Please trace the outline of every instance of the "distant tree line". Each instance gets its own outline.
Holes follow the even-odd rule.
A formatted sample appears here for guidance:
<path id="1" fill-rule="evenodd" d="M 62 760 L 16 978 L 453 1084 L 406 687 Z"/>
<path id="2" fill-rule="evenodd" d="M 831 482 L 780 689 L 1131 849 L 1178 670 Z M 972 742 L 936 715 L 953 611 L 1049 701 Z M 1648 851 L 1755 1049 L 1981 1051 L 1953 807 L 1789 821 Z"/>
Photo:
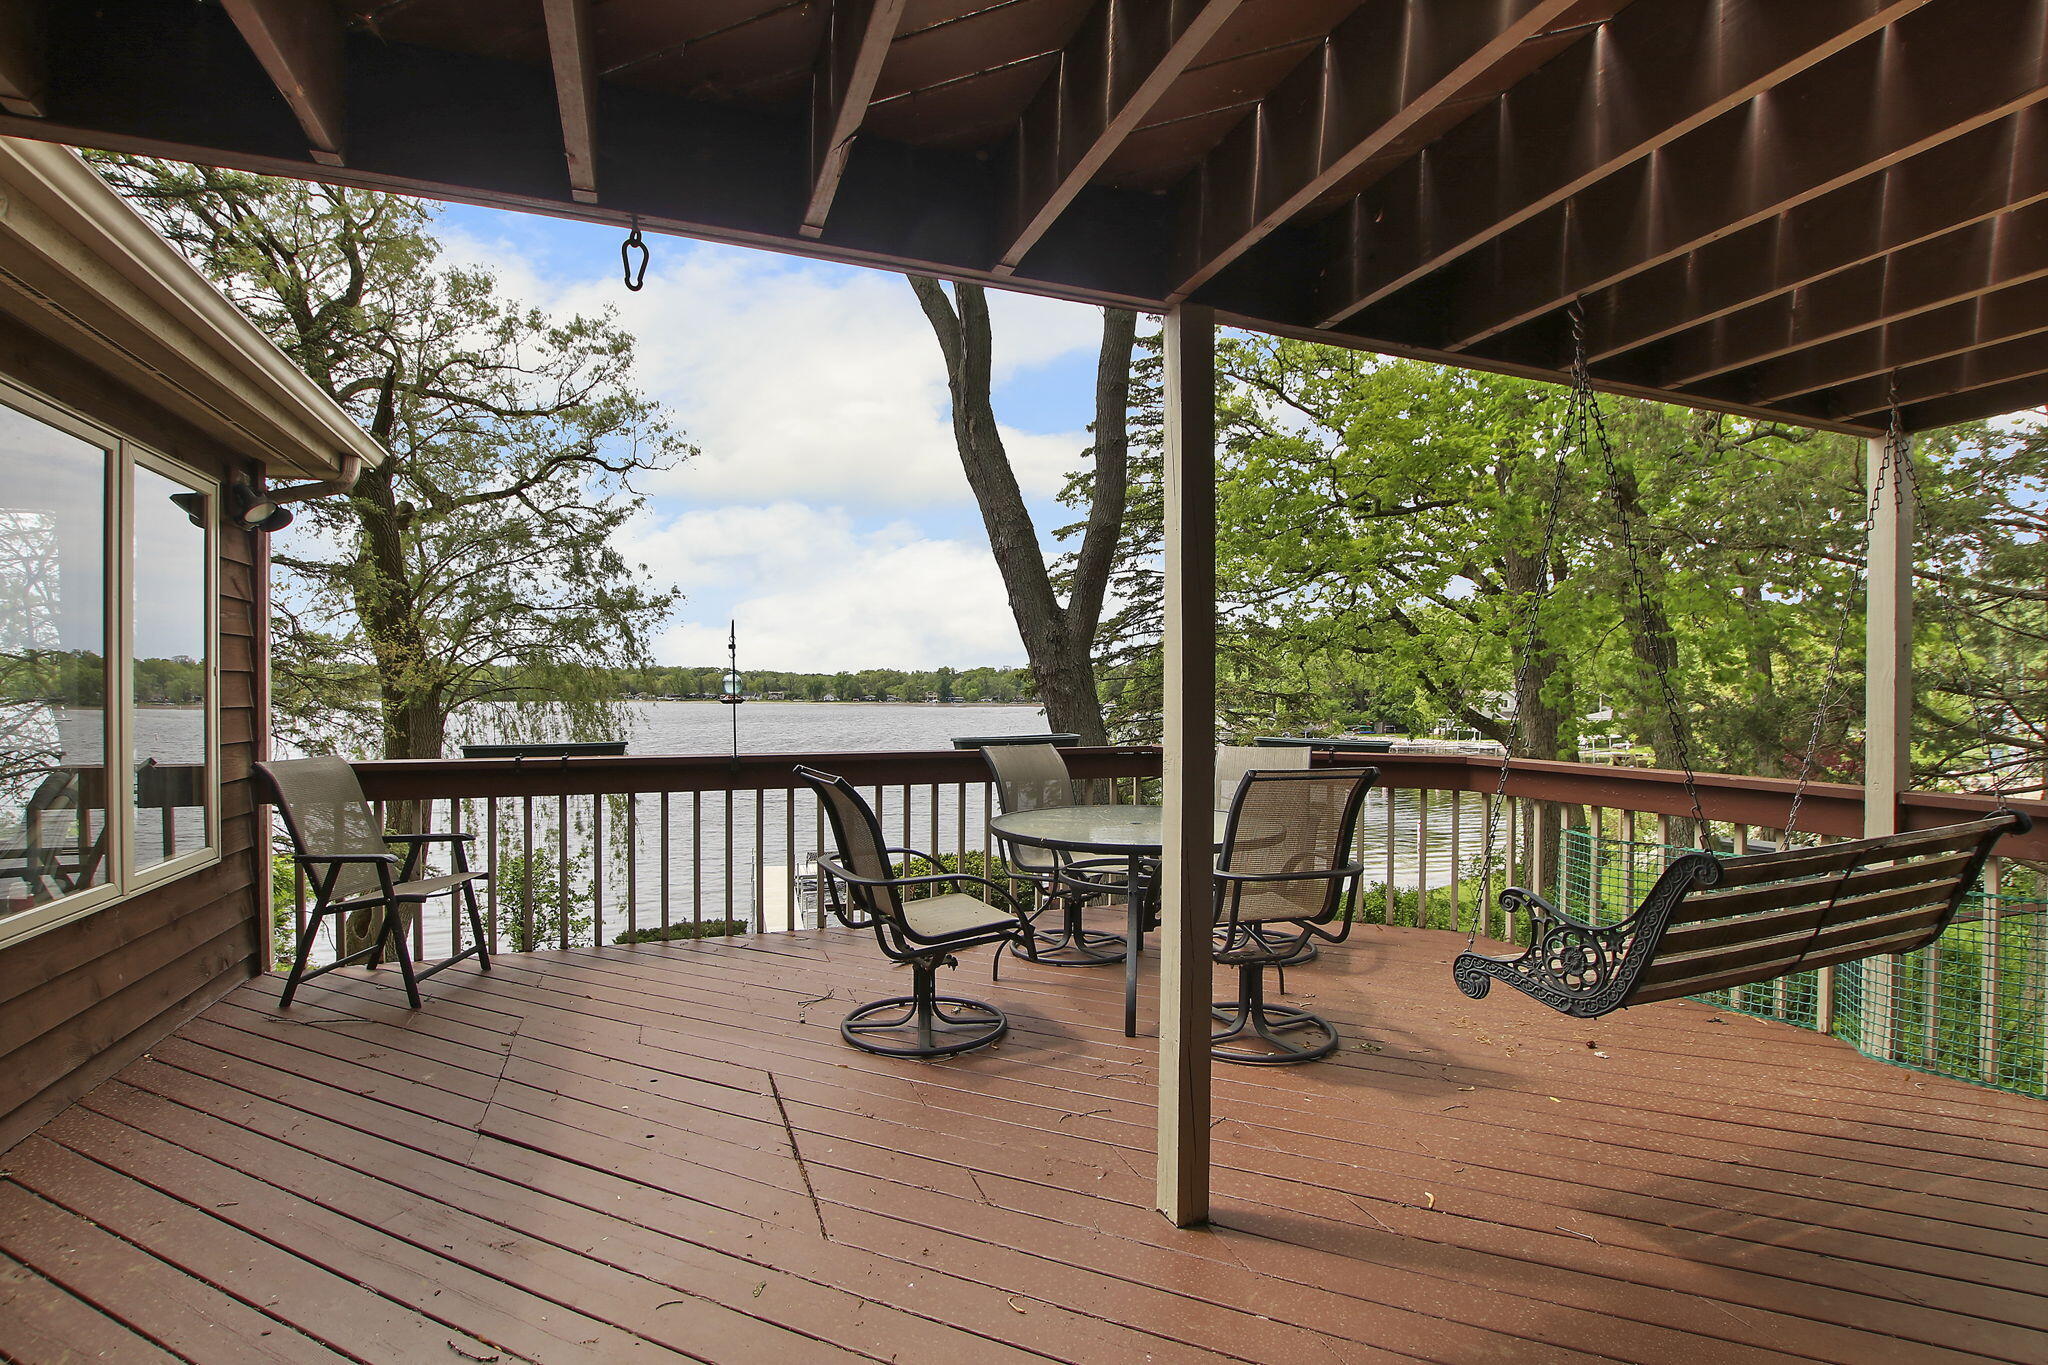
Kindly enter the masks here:
<path id="1" fill-rule="evenodd" d="M 869 669 L 855 672 L 811 673 L 744 669 L 746 695 L 757 698 L 773 694 L 804 701 L 864 701 L 998 703 L 1038 701 L 1030 669 L 983 667 L 964 670 L 945 667 L 934 670 Z M 646 697 L 715 697 L 720 691 L 724 668 L 715 666 L 665 667 L 614 670 L 624 693 Z"/>
<path id="2" fill-rule="evenodd" d="M 81 650 L 43 650 L 0 655 L 0 705 L 37 705 L 94 708 L 105 705 L 105 664 L 99 652 Z M 198 705 L 204 701 L 206 668 L 202 662 L 183 656 L 167 658 L 138 658 L 133 663 L 134 701 L 146 705 Z"/>

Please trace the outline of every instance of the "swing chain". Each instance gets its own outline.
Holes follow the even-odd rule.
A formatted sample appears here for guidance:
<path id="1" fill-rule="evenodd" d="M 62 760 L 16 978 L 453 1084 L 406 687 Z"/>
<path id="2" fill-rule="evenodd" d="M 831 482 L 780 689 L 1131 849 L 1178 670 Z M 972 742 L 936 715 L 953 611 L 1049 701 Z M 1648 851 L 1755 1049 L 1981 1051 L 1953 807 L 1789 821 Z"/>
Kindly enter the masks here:
<path id="1" fill-rule="evenodd" d="M 1583 307 L 1575 300 L 1570 310 L 1573 344 L 1572 389 L 1573 416 L 1581 449 L 1588 449 L 1596 442 L 1606 476 L 1640 618 L 1639 641 L 1643 654 L 1642 665 L 1655 681 L 1670 729 L 1675 753 L 1683 772 L 1684 784 L 1693 819 L 1699 823 L 1701 839 L 1705 838 L 1707 821 L 1702 808 L 1692 754 L 1690 726 L 1682 712 L 1667 667 L 1660 665 L 1653 655 L 1653 642 L 1647 630 L 1650 615 L 1651 595 L 1636 536 L 1629 500 L 1622 497 L 1619 467 L 1587 365 Z"/>

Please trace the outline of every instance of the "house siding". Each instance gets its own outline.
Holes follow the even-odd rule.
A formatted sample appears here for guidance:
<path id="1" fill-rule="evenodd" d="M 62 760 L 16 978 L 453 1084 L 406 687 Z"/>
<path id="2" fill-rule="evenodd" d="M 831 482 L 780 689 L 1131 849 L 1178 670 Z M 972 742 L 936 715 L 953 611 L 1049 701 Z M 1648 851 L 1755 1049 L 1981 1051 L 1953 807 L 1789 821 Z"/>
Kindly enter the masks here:
<path id="1" fill-rule="evenodd" d="M 225 523 L 217 530 L 219 734 L 221 861 L 0 950 L 0 1149 L 6 1148 L 95 1084 L 139 1056 L 176 1025 L 267 966 L 266 853 L 252 768 L 265 743 L 267 574 L 262 538 Z M 0 316 L 0 374 L 121 434 L 217 478 L 255 469 L 129 387 L 6 316 Z"/>

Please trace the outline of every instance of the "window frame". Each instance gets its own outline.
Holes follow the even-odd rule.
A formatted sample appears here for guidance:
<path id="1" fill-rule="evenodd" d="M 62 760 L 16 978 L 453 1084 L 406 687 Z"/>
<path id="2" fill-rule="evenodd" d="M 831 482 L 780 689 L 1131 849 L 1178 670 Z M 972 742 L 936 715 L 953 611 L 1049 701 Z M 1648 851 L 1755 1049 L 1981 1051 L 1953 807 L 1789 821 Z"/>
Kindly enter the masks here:
<path id="1" fill-rule="evenodd" d="M 0 919 L 0 951 L 222 863 L 222 781 L 220 757 L 220 536 L 221 480 L 52 400 L 8 376 L 0 375 L 0 404 L 105 450 L 102 497 L 104 730 L 107 847 L 104 854 L 107 881 Z M 205 649 L 202 756 L 206 819 L 204 846 L 148 867 L 136 868 L 137 822 L 133 803 L 136 543 L 134 470 L 140 467 L 206 496 L 204 595 Z"/>

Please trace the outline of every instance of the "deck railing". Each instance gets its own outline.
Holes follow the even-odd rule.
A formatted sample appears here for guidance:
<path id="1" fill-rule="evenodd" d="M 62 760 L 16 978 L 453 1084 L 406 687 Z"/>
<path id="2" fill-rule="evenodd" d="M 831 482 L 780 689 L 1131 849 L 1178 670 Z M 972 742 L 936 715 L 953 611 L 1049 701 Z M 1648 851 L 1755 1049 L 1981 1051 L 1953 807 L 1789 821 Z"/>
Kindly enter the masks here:
<path id="1" fill-rule="evenodd" d="M 644 937 L 676 938 L 798 930 L 818 923 L 812 859 L 830 844 L 816 800 L 792 776 L 799 762 L 842 774 L 867 792 L 891 841 L 1003 872 L 988 823 L 997 808 L 980 753 L 947 750 L 904 753 L 386 761 L 357 764 L 368 797 L 411 828 L 474 832 L 476 864 L 494 873 L 485 894 L 486 930 L 498 950 L 566 948 Z M 1458 754 L 1318 755 L 1318 763 L 1374 763 L 1382 776 L 1361 823 L 1359 855 L 1369 871 L 1359 914 L 1372 922 L 1466 931 L 1506 940 L 1524 931 L 1496 909 L 1505 885 L 1532 886 L 1580 916 L 1612 920 L 1633 906 L 1674 851 L 1697 846 L 1734 854 L 1780 843 L 1793 782 L 1708 773 L 1698 780 L 1705 825 L 1696 823 L 1679 773 L 1524 759 L 1511 764 L 1491 862 L 1484 858 L 1485 801 L 1500 779 L 1498 759 Z M 1920 953 L 1807 974 L 1711 999 L 1714 1004 L 1836 1034 L 1883 1059 L 2028 1093 L 2048 1093 L 2043 1057 L 2048 1041 L 2048 877 L 2048 803 L 2021 801 L 2037 828 L 2004 842 L 1971 906 L 1941 942 Z M 1148 799 L 1160 766 L 1155 747 L 1067 749 L 1075 776 L 1097 782 L 1097 799 Z M 1803 802 L 1800 838 L 1855 838 L 1864 829 L 1860 787 L 1812 783 Z M 1912 792 L 1900 800 L 1899 826 L 1919 829 L 1966 819 L 1995 807 L 1990 797 Z M 413 927 L 417 949 L 443 953 L 463 944 L 463 928 L 444 915 Z M 304 884 L 289 899 L 303 919 Z"/>
<path id="2" fill-rule="evenodd" d="M 822 812 L 792 771 L 801 763 L 845 776 L 866 792 L 890 842 L 951 858 L 1000 860 L 987 824 L 996 807 L 980 752 L 942 751 L 837 754 L 370 761 L 356 764 L 366 795 L 393 826 L 472 833 L 471 863 L 492 873 L 482 895 L 486 931 L 495 950 L 563 949 L 641 937 L 677 938 L 795 930 L 817 924 L 813 858 L 830 844 Z M 1107 747 L 1066 750 L 1074 774 L 1095 783 L 1100 799 L 1135 800 L 1140 781 L 1159 772 L 1156 749 Z M 438 907 L 412 930 L 416 951 L 446 953 L 464 944 L 464 926 Z M 290 922 L 304 923 L 309 897 L 302 877 L 289 892 Z"/>

